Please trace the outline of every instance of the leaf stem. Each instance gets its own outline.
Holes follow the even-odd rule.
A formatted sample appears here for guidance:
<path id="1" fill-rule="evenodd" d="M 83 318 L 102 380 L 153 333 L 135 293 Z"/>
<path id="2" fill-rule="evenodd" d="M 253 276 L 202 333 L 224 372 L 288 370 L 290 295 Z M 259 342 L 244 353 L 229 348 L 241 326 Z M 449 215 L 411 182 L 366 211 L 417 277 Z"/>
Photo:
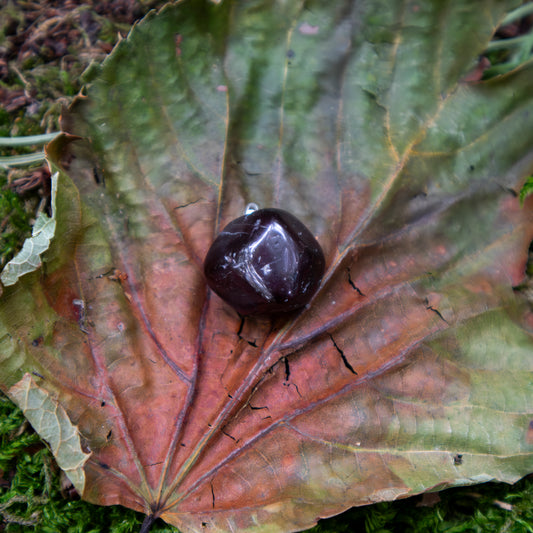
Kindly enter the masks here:
<path id="1" fill-rule="evenodd" d="M 518 37 L 507 39 L 503 39 L 492 41 L 487 45 L 486 52 L 490 52 L 501 49 L 505 49 L 513 47 L 520 47 L 529 45 L 530 47 L 533 43 L 533 33 L 529 33 Z"/>
<path id="2" fill-rule="evenodd" d="M 505 26 L 519 19 L 527 16 L 533 14 L 533 2 L 529 2 L 525 4 L 510 12 L 502 21 L 501 26 Z"/>
<path id="3" fill-rule="evenodd" d="M 0 157 L 0 168 L 7 168 L 15 166 L 22 166 L 27 165 L 33 163 L 40 162 L 45 160 L 45 155 L 43 151 L 35 153 L 22 155 Z"/>
<path id="4" fill-rule="evenodd" d="M 147 515 L 144 520 L 140 530 L 139 529 L 139 533 L 149 533 L 150 530 L 152 526 L 156 519 L 153 515 Z"/>
<path id="5" fill-rule="evenodd" d="M 43 144 L 49 142 L 55 138 L 60 132 L 54 132 L 52 133 L 42 134 L 36 135 L 16 137 L 0 137 L 0 146 L 24 146 L 38 144 Z"/>

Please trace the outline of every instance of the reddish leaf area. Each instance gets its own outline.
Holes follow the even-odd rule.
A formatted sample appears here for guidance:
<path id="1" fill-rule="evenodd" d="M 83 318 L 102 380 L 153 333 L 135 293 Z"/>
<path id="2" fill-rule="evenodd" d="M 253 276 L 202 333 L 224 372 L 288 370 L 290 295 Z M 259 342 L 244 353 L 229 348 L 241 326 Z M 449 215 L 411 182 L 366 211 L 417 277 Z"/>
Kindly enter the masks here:
<path id="1" fill-rule="evenodd" d="M 77 341 L 83 350 L 72 369 L 72 413 L 94 454 L 87 467 L 87 498 L 93 501 L 121 504 L 160 515 L 183 528 L 189 513 L 198 520 L 215 525 L 217 513 L 255 506 L 263 509 L 259 520 L 272 521 L 268 508 L 282 497 L 293 500 L 293 514 L 303 513 L 308 501 L 320 502 L 321 516 L 339 511 L 339 502 L 370 502 L 415 492 L 396 472 L 414 469 L 416 462 L 397 450 L 414 447 L 413 453 L 435 447 L 441 431 L 420 433 L 420 424 L 450 424 L 450 436 L 433 466 L 445 471 L 451 468 L 455 454 L 472 447 L 460 421 L 455 429 L 452 416 L 463 416 L 472 391 L 471 370 L 452 359 L 462 349 L 455 339 L 457 329 L 514 297 L 507 288 L 522 281 L 532 221 L 530 205 L 524 210 L 508 192 L 496 187 L 490 194 L 500 206 L 493 219 L 508 229 L 493 245 L 491 256 L 444 291 L 428 272 L 444 272 L 455 262 L 454 268 L 463 269 L 455 244 L 434 232 L 441 219 L 464 207 L 463 199 L 452 198 L 438 206 L 411 197 L 412 212 L 401 217 L 398 229 L 379 236 L 385 221 L 364 224 L 353 247 L 354 229 L 336 249 L 328 248 L 328 276 L 310 308 L 287 319 L 243 319 L 204 286 L 200 260 L 209 242 L 204 205 L 182 206 L 144 190 L 142 239 L 130 239 L 123 233 L 124 219 L 117 223 L 111 194 L 102 205 L 104 233 L 112 244 L 111 259 L 95 266 L 87 264 L 86 251 L 75 261 L 75 267 L 48 276 L 44 285 L 49 303 L 69 325 L 65 337 L 73 338 L 72 324 L 78 325 Z M 336 479 L 327 489 L 314 486 L 314 477 Z M 58 389 L 66 389 L 65 369 L 59 371 Z M 395 435 L 390 423 L 400 419 L 402 428 Z M 88 307 L 83 311 L 71 302 L 82 299 Z M 188 239 L 204 245 L 196 254 Z M 56 327 L 54 344 L 62 344 L 60 330 Z M 444 347 L 431 347 L 433 338 L 440 338 Z M 176 232 L 176 228 L 190 228 L 186 236 Z M 94 186 L 100 203 L 103 190 Z M 446 483 L 446 476 L 433 482 Z"/>
<path id="2" fill-rule="evenodd" d="M 399 78 L 373 87 L 360 55 L 369 40 L 359 42 L 358 17 L 372 18 L 349 3 L 315 21 L 295 7 L 278 35 L 252 46 L 266 63 L 259 74 L 251 61 L 239 65 L 240 28 L 250 20 L 250 42 L 276 27 L 264 11 L 257 21 L 245 8 L 210 7 L 235 41 L 202 27 L 191 3 L 169 9 L 135 28 L 137 37 L 120 46 L 87 97 L 80 97 L 64 120 L 65 134 L 48 146 L 48 157 L 60 174 L 57 203 L 58 231 L 43 270 L 4 290 L 1 317 L 7 331 L 2 383 L 7 389 L 29 370 L 44 376 L 40 384 L 63 405 L 92 454 L 86 465 L 85 499 L 102 505 L 121 504 L 162 518 L 184 530 L 298 530 L 353 505 L 388 500 L 447 486 L 496 479 L 512 481 L 533 469 L 531 367 L 532 332 L 525 301 L 511 289 L 523 281 L 529 243 L 533 238 L 533 198 L 521 208 L 515 192 L 532 168 L 531 144 L 514 136 L 513 116 L 532 122 L 531 67 L 492 83 L 458 84 L 470 65 L 441 62 L 442 75 L 422 98 L 411 75 L 402 77 L 402 48 L 390 50 L 388 39 L 377 30 Z M 206 288 L 201 263 L 217 231 L 241 212 L 251 199 L 295 211 L 317 237 L 325 252 L 327 268 L 321 287 L 307 308 L 289 316 L 244 319 Z M 291 35 L 293 48 L 308 46 L 320 59 L 315 73 L 330 72 L 334 89 L 320 85 L 322 99 L 306 92 L 306 71 L 292 77 L 285 43 L 280 54 L 275 47 Z M 291 98 L 297 91 L 307 103 L 305 121 Z M 408 43 L 413 26 L 402 20 L 400 40 Z M 255 116 L 250 98 L 265 88 Z M 312 26 L 324 33 L 319 46 L 312 44 Z M 153 55 L 146 35 L 160 35 Z M 271 56 L 280 79 L 268 79 Z M 491 34 L 489 25 L 477 44 L 481 48 Z M 467 121 L 474 111 L 486 118 Z M 142 64 L 137 85 L 130 81 Z M 178 21 L 180 54 L 175 52 Z M 343 64 L 331 64 L 342 51 Z M 225 58 L 224 75 L 215 72 Z M 404 17 L 423 16 L 408 9 Z"/>

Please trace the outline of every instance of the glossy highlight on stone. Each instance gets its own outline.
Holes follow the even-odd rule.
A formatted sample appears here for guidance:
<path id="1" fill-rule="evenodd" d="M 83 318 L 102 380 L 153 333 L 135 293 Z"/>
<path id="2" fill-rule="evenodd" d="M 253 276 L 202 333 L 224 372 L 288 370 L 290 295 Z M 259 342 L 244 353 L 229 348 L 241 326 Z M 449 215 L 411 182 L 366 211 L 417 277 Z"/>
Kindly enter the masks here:
<path id="1" fill-rule="evenodd" d="M 305 306 L 309 301 L 317 289 L 324 273 L 325 261 L 321 247 L 306 226 L 291 214 L 283 210 L 272 208 L 267 208 L 249 212 L 229 223 L 216 238 L 206 256 L 204 263 L 204 271 L 209 287 L 242 315 L 269 315 L 292 311 Z"/>

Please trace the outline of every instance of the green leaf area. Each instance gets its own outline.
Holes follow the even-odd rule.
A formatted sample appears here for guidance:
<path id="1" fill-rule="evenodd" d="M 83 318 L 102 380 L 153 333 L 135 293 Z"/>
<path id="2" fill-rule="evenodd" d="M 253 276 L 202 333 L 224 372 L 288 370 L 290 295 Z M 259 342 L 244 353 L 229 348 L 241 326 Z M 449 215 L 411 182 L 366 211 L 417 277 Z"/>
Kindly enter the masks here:
<path id="1" fill-rule="evenodd" d="M 218 4 L 190 0 L 171 5 L 146 17 L 105 61 L 88 90 L 63 118 L 64 133 L 47 147 L 48 160 L 58 174 L 55 236 L 41 256 L 42 266 L 4 289 L 0 301 L 0 372 L 2 389 L 26 411 L 22 398 L 42 398 L 42 410 L 63 409 L 56 418 L 39 412 L 39 401 L 32 402 L 32 417 L 67 429 L 51 446 L 75 471 L 84 500 L 103 505 L 120 504 L 176 525 L 183 531 L 295 531 L 349 507 L 495 479 L 511 483 L 533 471 L 533 312 L 517 286 L 524 284 L 528 250 L 533 234 L 533 196 L 520 201 L 519 193 L 533 169 L 533 64 L 528 62 L 502 76 L 475 83 L 468 76 L 505 14 L 520 3 L 485 0 L 338 2 L 229 1 Z M 290 210 L 308 226 L 325 251 L 327 270 L 314 299 L 300 313 L 244 319 L 206 287 L 201 264 L 217 232 L 242 213 L 247 202 Z"/>

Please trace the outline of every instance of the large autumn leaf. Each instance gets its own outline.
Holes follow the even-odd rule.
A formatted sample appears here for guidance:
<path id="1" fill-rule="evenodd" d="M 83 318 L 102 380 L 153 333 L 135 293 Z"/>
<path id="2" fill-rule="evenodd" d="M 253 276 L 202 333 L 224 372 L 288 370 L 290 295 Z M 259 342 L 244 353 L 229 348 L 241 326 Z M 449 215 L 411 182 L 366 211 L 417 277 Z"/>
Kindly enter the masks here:
<path id="1" fill-rule="evenodd" d="M 479 1 L 284 2 L 263 0 L 215 5 L 190 0 L 149 16 L 111 54 L 87 93 L 65 118 L 66 134 L 48 147 L 49 158 L 59 174 L 55 202 L 56 234 L 39 270 L 4 288 L 0 306 L 2 386 L 44 436 L 86 500 L 101 504 L 120 504 L 160 517 L 186 531 L 282 531 L 301 529 L 353 505 L 399 498 L 429 490 L 496 479 L 511 482 L 533 470 L 533 317 L 514 287 L 522 282 L 533 225 L 531 200 L 521 208 L 516 193 L 533 167 L 533 64 L 486 83 L 464 81 L 507 10 L 519 2 Z M 327 273 L 312 303 L 298 314 L 267 319 L 243 319 L 205 287 L 201 263 L 216 233 L 251 201 L 292 211 L 316 234 L 327 256 Z"/>

